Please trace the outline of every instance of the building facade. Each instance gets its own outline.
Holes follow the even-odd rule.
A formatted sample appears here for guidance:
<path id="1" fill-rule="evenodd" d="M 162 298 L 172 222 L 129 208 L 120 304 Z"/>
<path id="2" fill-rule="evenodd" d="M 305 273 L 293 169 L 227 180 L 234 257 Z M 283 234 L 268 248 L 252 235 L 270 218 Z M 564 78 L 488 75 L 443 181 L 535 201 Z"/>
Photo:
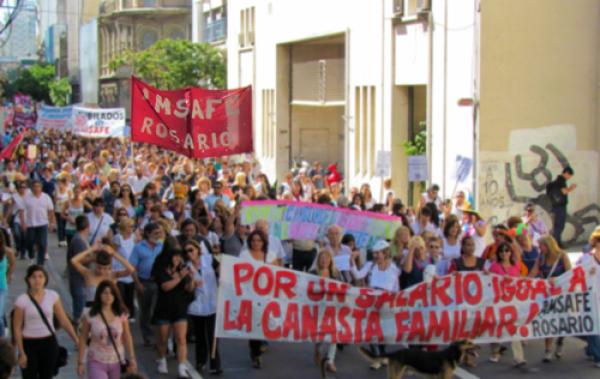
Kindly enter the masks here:
<path id="1" fill-rule="evenodd" d="M 17 63 L 25 61 L 33 61 L 37 60 L 38 45 L 37 32 L 37 27 L 38 7 L 35 0 L 25 0 L 20 3 L 18 13 L 14 20 L 4 33 L 8 34 L 8 37 L 2 36 L 5 42 L 0 49 L 0 53 L 3 62 L 10 62 Z M 17 2 L 12 2 L 6 5 L 15 5 Z"/>
<path id="2" fill-rule="evenodd" d="M 598 53 L 599 23 L 598 1 L 532 0 L 524 3 L 518 0 L 368 0 L 292 1 L 228 0 L 228 87 L 254 85 L 254 148 L 264 170 L 271 178 L 280 178 L 298 160 L 336 162 L 343 172 L 347 188 L 370 182 L 374 194 L 379 194 L 382 178 L 376 175 L 377 152 L 390 150 L 392 187 L 403 201 L 413 196 L 409 182 L 409 162 L 402 145 L 419 133 L 426 133 L 427 182 L 440 184 L 442 197 L 451 198 L 458 189 L 468 192 L 484 218 L 491 222 L 504 220 L 508 214 L 520 214 L 524 203 L 541 196 L 546 178 L 555 176 L 566 161 L 582 174 L 580 197 L 572 203 L 576 214 L 570 215 L 570 237 L 583 237 L 594 220 L 598 224 L 598 150 L 600 142 L 598 82 L 600 66 Z M 557 139 L 562 145 L 557 149 L 546 146 Z M 539 144 L 526 144 L 539 137 Z"/>
<path id="3" fill-rule="evenodd" d="M 129 115 L 130 103 L 130 88 L 129 77 L 131 73 L 128 69 L 122 68 L 116 71 L 110 68 L 110 63 L 127 49 L 137 51 L 146 49 L 157 41 L 164 38 L 179 39 L 189 39 L 191 32 L 191 18 L 189 0 L 106 0 L 101 2 L 98 23 L 98 40 L 99 70 L 100 74 L 99 83 L 99 102 L 102 107 L 125 107 Z"/>
<path id="4" fill-rule="evenodd" d="M 225 48 L 225 42 L 227 38 L 227 0 L 192 0 L 192 42 L 204 42 L 209 43 L 217 47 Z"/>

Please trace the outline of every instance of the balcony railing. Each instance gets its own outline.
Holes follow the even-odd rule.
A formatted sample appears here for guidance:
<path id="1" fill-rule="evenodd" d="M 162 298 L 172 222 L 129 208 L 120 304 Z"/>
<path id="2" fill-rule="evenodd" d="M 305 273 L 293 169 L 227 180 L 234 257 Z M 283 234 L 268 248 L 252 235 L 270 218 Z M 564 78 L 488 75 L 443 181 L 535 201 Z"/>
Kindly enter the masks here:
<path id="1" fill-rule="evenodd" d="M 211 43 L 213 42 L 220 41 L 225 39 L 227 34 L 227 18 L 222 18 L 207 24 L 204 28 L 203 35 L 203 42 Z"/>

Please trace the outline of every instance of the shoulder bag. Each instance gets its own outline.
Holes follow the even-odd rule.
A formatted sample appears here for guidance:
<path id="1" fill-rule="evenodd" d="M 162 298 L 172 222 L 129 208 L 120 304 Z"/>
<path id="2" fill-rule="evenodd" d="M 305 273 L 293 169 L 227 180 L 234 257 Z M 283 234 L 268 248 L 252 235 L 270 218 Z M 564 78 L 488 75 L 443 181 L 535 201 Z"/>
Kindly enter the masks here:
<path id="1" fill-rule="evenodd" d="M 28 293 L 30 299 L 36 308 L 42 320 L 52 335 L 58 348 L 58 356 L 55 364 L 54 371 L 54 375 L 58 374 L 60 368 L 66 366 L 68 359 L 68 353 L 66 348 L 59 345 L 58 340 L 54 331 L 50 325 L 44 313 L 39 305 L 33 297 Z"/>
<path id="2" fill-rule="evenodd" d="M 102 311 L 99 311 L 100 316 L 102 319 L 106 327 L 108 336 L 115 351 L 120 365 L 120 372 L 122 373 L 126 373 L 128 369 L 129 365 L 129 361 L 126 359 L 121 361 L 121 357 L 119 351 L 117 347 L 110 328 L 107 321 L 104 316 L 103 317 Z"/>

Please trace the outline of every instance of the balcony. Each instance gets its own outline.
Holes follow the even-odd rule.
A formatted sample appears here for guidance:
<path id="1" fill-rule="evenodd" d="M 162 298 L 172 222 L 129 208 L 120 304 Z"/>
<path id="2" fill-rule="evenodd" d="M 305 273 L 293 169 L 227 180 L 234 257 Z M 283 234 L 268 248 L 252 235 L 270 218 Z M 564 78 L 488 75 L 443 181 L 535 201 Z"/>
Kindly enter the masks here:
<path id="1" fill-rule="evenodd" d="M 222 18 L 220 19 L 206 24 L 203 31 L 203 42 L 210 43 L 221 41 L 225 39 L 227 34 L 227 18 Z"/>
<path id="2" fill-rule="evenodd" d="M 139 13 L 145 13 L 149 11 L 153 11 L 162 10 L 162 11 L 171 10 L 178 12 L 184 11 L 189 12 L 190 7 L 189 0 L 105 0 L 100 3 L 100 16 L 106 16 L 116 12 Z"/>

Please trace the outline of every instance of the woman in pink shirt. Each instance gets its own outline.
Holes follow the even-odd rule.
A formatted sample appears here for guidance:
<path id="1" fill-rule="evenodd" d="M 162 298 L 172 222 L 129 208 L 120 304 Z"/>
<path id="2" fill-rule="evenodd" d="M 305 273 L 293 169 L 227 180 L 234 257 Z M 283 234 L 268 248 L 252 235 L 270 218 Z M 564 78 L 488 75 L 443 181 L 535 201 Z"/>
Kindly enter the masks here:
<path id="1" fill-rule="evenodd" d="M 48 275 L 42 266 L 32 265 L 27 270 L 25 279 L 28 287 L 27 293 L 21 295 L 16 299 L 13 318 L 13 333 L 19 355 L 18 362 L 22 370 L 22 378 L 27 379 L 48 379 L 56 376 L 55 369 L 59 353 L 58 343 L 55 334 L 55 330 L 52 321 L 55 316 L 64 330 L 70 335 L 73 340 L 77 345 L 77 336 L 74 329 L 65 312 L 58 293 L 46 288 L 48 281 Z M 44 320 L 35 303 L 39 306 L 48 324 Z"/>
<path id="2" fill-rule="evenodd" d="M 489 268 L 489 272 L 495 274 L 512 277 L 521 277 L 521 252 L 517 246 L 502 242 L 498 247 L 496 257 L 496 261 L 492 262 Z M 522 369 L 526 369 L 526 362 L 521 341 L 513 340 L 511 346 L 515 363 L 515 367 Z M 501 345 L 496 343 L 491 343 L 492 353 L 489 359 L 491 362 L 496 363 L 500 361 L 500 351 Z"/>

